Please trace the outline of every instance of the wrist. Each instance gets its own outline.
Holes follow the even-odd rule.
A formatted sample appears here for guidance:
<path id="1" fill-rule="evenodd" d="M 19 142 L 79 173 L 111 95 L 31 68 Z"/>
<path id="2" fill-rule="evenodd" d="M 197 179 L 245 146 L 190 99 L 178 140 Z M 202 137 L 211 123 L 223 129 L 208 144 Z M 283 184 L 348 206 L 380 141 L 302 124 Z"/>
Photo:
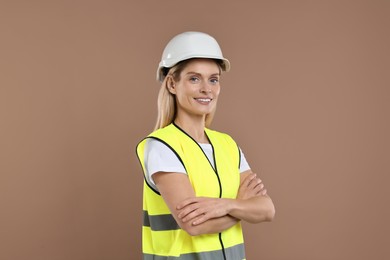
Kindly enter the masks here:
<path id="1" fill-rule="evenodd" d="M 227 202 L 227 214 L 229 215 L 238 207 L 238 203 L 239 199 L 225 199 Z"/>

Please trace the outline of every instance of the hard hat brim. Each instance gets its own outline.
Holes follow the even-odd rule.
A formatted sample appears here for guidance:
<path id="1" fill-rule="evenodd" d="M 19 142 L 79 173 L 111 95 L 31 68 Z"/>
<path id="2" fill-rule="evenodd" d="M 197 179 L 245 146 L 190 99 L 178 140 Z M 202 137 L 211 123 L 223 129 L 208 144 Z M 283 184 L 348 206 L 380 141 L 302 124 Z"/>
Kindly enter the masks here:
<path id="1" fill-rule="evenodd" d="M 230 62 L 228 59 L 215 56 L 211 56 L 193 55 L 188 55 L 190 56 L 183 57 L 177 60 L 175 59 L 169 60 L 165 60 L 160 62 L 157 71 L 156 79 L 161 82 L 163 81 L 165 77 L 163 74 L 163 68 L 171 68 L 181 61 L 183 61 L 196 58 L 203 58 L 208 59 L 221 60 L 223 63 L 222 71 L 229 72 L 231 67 Z"/>

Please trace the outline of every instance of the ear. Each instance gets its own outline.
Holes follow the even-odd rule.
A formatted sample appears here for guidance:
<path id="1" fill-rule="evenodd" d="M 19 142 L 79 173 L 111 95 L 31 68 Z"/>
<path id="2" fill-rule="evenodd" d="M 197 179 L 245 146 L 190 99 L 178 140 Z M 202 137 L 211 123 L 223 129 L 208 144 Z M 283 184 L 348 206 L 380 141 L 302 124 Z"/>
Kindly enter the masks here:
<path id="1" fill-rule="evenodd" d="M 167 80 L 167 84 L 166 86 L 168 90 L 170 93 L 175 95 L 176 93 L 176 86 L 174 81 L 172 77 L 169 77 Z"/>

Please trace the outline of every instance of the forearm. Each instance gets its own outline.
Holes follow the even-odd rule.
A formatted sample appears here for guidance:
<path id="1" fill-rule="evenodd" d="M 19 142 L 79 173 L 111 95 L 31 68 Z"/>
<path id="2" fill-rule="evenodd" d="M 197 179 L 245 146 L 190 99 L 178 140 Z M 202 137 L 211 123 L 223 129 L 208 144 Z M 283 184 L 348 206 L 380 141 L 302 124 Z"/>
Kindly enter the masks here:
<path id="1" fill-rule="evenodd" d="M 233 217 L 250 223 L 257 223 L 266 221 L 270 221 L 274 218 L 275 212 L 274 204 L 271 199 L 267 194 L 263 196 L 256 196 L 251 198 L 245 199 L 232 199 L 230 205 L 228 214 Z"/>
<path id="2" fill-rule="evenodd" d="M 200 224 L 194 225 L 192 222 L 180 223 L 183 229 L 187 231 L 187 233 L 188 233 L 193 236 L 197 235 L 208 234 L 219 233 L 235 225 L 239 220 L 233 216 L 227 215 L 226 216 L 215 218 L 210 219 Z"/>

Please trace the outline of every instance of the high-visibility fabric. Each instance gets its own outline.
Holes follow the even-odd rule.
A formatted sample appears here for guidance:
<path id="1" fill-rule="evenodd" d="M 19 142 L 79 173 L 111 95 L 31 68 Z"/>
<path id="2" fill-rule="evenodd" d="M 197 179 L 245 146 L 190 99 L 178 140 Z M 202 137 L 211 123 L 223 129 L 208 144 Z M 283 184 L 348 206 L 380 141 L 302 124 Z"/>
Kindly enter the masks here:
<path id="1" fill-rule="evenodd" d="M 163 260 L 167 259 L 202 260 L 215 259 L 238 260 L 245 259 L 245 254 L 241 223 L 239 222 L 230 228 L 220 233 L 191 236 L 179 227 L 159 192 L 155 190 L 144 180 L 143 209 L 144 218 L 142 230 L 143 234 L 142 242 L 144 259 L 154 259 Z M 153 138 L 166 144 L 177 156 L 185 168 L 192 186 L 197 196 L 217 198 L 236 198 L 240 182 L 239 166 L 240 158 L 239 148 L 232 138 L 226 134 L 208 129 L 205 132 L 213 148 L 215 171 L 197 142 L 176 125 L 171 124 L 166 127 L 155 131 L 137 145 L 137 154 L 145 174 L 144 155 L 145 144 L 147 138 Z"/>

